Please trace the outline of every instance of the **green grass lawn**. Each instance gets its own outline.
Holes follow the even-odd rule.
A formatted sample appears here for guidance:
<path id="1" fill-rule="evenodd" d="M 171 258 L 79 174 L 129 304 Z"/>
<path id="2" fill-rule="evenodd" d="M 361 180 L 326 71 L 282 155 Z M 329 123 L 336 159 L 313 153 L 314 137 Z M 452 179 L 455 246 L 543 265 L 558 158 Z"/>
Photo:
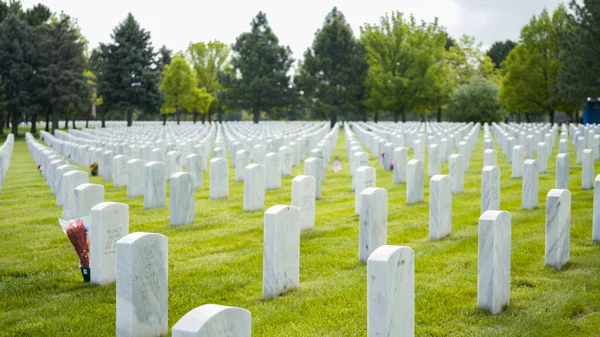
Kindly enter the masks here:
<path id="1" fill-rule="evenodd" d="M 600 246 L 591 241 L 593 190 L 581 190 L 581 166 L 575 164 L 574 150 L 571 143 L 571 174 L 572 210 L 570 263 L 559 272 L 544 266 L 545 214 L 545 196 L 554 185 L 557 143 L 549 163 L 548 173 L 540 175 L 539 208 L 531 211 L 521 210 L 521 179 L 511 179 L 511 167 L 496 146 L 501 172 L 501 209 L 511 212 L 512 218 L 511 303 L 502 314 L 493 316 L 477 309 L 477 227 L 480 210 L 480 185 L 484 143 L 480 135 L 465 181 L 465 192 L 453 197 L 453 227 L 451 236 L 435 243 L 428 239 L 428 178 L 425 187 L 425 202 L 411 206 L 406 205 L 406 185 L 392 184 L 392 172 L 384 172 L 373 157 L 370 165 L 377 167 L 377 186 L 389 190 L 388 244 L 411 246 L 415 252 L 415 323 L 417 336 L 600 336 Z M 179 227 L 169 227 L 169 208 L 143 210 L 143 197 L 126 198 L 126 188 L 113 189 L 112 182 L 106 184 L 105 200 L 130 204 L 130 231 L 160 232 L 169 238 L 169 328 L 190 309 L 209 303 L 243 307 L 252 313 L 253 336 L 367 336 L 366 266 L 358 262 L 358 217 L 354 215 L 354 200 L 343 134 L 341 130 L 334 153 L 341 158 L 345 170 L 338 174 L 328 171 L 323 187 L 323 198 L 316 203 L 316 228 L 301 234 L 300 288 L 274 300 L 262 300 L 263 211 L 243 212 L 243 183 L 235 182 L 234 170 L 230 170 L 230 198 L 211 202 L 208 195 L 208 174 L 204 174 L 204 187 L 195 193 L 195 224 Z M 76 254 L 56 221 L 62 211 L 36 167 L 23 139 L 19 138 L 15 145 L 12 161 L 0 194 L 0 336 L 115 336 L 115 285 L 97 286 L 83 283 Z M 282 178 L 282 189 L 266 192 L 265 206 L 291 203 L 291 176 Z M 296 167 L 292 175 L 302 174 L 304 168 Z M 101 177 L 90 177 L 93 183 L 103 183 Z M 448 173 L 448 164 L 443 164 L 441 172 Z"/>

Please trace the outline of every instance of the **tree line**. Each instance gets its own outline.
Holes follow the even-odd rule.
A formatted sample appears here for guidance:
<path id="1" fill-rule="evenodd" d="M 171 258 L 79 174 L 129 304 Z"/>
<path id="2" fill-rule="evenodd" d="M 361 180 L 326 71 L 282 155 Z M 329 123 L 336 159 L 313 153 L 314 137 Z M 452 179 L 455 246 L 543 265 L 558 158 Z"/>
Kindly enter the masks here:
<path id="1" fill-rule="evenodd" d="M 259 12 L 251 22 L 249 31 L 240 34 L 231 46 L 219 41 L 191 43 L 188 48 L 175 54 L 165 46 L 155 51 L 149 32 L 142 28 L 131 13 L 112 31 L 110 43 L 101 43 L 88 54 L 88 43 L 81 34 L 76 20 L 63 13 L 55 14 L 41 3 L 25 11 L 18 1 L 0 2 L 0 112 L 2 128 L 12 126 L 12 132 L 17 133 L 19 122 L 31 122 L 31 131 L 36 132 L 36 121 L 46 119 L 46 130 L 59 128 L 59 119 L 68 121 L 98 119 L 126 119 L 128 127 L 136 120 L 167 120 L 169 115 L 178 122 L 192 115 L 193 122 L 224 118 L 239 119 L 247 115 L 257 124 L 261 118 L 278 119 L 329 119 L 332 125 L 339 120 L 388 119 L 401 122 L 408 119 L 495 122 L 509 119 L 530 121 L 545 116 L 552 122 L 556 112 L 563 112 L 576 121 L 584 99 L 598 96 L 600 65 L 593 63 L 600 36 L 600 4 L 587 0 L 580 2 L 573 0 L 568 7 L 561 5 L 552 13 L 544 10 L 523 27 L 518 41 L 497 41 L 486 51 L 470 36 L 452 38 L 438 21 L 424 22 L 399 12 L 386 13 L 377 23 L 362 25 L 357 37 L 337 7 L 327 14 L 311 45 L 297 62 L 293 57 L 290 48 L 282 44 L 270 26 L 265 13 Z"/>

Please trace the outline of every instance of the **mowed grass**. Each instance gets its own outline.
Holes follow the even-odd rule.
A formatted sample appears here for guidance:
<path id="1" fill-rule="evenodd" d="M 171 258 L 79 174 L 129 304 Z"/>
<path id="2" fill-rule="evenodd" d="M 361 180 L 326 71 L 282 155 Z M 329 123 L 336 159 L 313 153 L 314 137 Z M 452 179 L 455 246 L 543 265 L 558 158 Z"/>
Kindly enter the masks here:
<path id="1" fill-rule="evenodd" d="M 496 145 L 502 177 L 501 208 L 512 215 L 511 303 L 502 314 L 493 316 L 477 309 L 477 230 L 480 211 L 480 188 L 483 148 L 481 134 L 465 179 L 465 193 L 453 196 L 453 227 L 451 236 L 436 242 L 428 240 L 428 178 L 425 187 L 425 202 L 411 206 L 406 205 L 406 184 L 392 184 L 392 172 L 384 172 L 372 156 L 371 165 L 377 168 L 377 185 L 389 190 L 388 244 L 411 246 L 415 251 L 415 323 L 417 336 L 600 336 L 600 246 L 591 241 L 593 190 L 581 190 L 581 166 L 575 164 L 574 148 L 570 145 L 572 208 L 570 263 L 559 272 L 544 266 L 545 200 L 547 192 L 554 187 L 556 143 L 547 174 L 540 174 L 539 209 L 521 211 L 521 179 L 511 179 L 511 167 Z M 195 224 L 178 227 L 169 227 L 169 206 L 154 210 L 143 210 L 143 197 L 127 198 L 125 188 L 115 188 L 100 177 L 90 177 L 92 182 L 106 185 L 106 200 L 130 204 L 130 231 L 160 232 L 169 238 L 169 328 L 187 312 L 200 305 L 211 303 L 247 308 L 252 314 L 253 336 L 367 336 L 366 266 L 358 262 L 358 217 L 354 215 L 354 198 L 342 130 L 334 154 L 341 158 L 344 168 L 339 174 L 328 171 L 323 187 L 323 198 L 317 201 L 316 229 L 301 233 L 300 288 L 274 300 L 262 299 L 263 211 L 243 212 L 243 183 L 236 182 L 233 168 L 229 171 L 230 191 L 228 199 L 213 201 L 208 198 L 208 173 L 204 174 L 204 187 L 195 193 Z M 61 212 L 42 177 L 38 172 L 23 140 L 16 141 L 12 162 L 0 194 L 0 336 L 114 336 L 116 316 L 115 285 L 97 286 L 83 283 L 75 252 L 56 221 Z M 266 192 L 266 206 L 291 203 L 291 178 L 304 172 L 302 166 L 294 168 L 293 176 L 282 178 L 282 189 Z M 443 164 L 442 173 L 448 173 L 448 164 Z"/>

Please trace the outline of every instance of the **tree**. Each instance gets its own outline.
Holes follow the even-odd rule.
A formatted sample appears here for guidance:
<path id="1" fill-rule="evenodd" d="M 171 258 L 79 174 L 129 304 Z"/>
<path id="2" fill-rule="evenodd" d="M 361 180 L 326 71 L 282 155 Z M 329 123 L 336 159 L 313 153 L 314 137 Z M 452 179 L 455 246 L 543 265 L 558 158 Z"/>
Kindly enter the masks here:
<path id="1" fill-rule="evenodd" d="M 166 100 L 161 109 L 164 119 L 163 125 L 166 123 L 166 115 L 175 113 L 178 125 L 180 122 L 180 116 L 181 112 L 186 105 L 186 101 L 192 101 L 196 99 L 191 97 L 198 94 L 195 90 L 197 87 L 196 75 L 182 55 L 177 55 L 171 60 L 171 64 L 167 65 L 163 73 L 163 78 L 160 84 L 160 88 L 163 92 Z"/>
<path id="2" fill-rule="evenodd" d="M 160 105 L 161 97 L 157 87 L 160 80 L 160 74 L 155 59 L 155 55 L 150 40 L 150 33 L 142 28 L 130 12 L 126 19 L 116 27 L 111 35 L 114 43 L 100 45 L 92 54 L 92 70 L 96 73 L 98 80 L 98 92 L 103 97 L 105 107 L 126 113 L 128 126 L 132 125 L 134 109 L 138 109 L 148 112 L 155 112 Z"/>
<path id="3" fill-rule="evenodd" d="M 190 96 L 186 97 L 183 103 L 183 106 L 185 110 L 193 114 L 193 121 L 195 125 L 198 113 L 205 115 L 208 111 L 211 104 L 215 99 L 214 96 L 207 93 L 206 88 L 202 88 L 194 87 Z"/>
<path id="4" fill-rule="evenodd" d="M 590 97 L 597 97 L 600 92 L 600 64 L 597 59 L 597 55 L 600 55 L 600 5 L 597 1 L 583 0 L 581 1 L 571 1 L 570 6 L 572 14 L 567 16 L 567 24 L 561 32 L 560 39 L 559 61 L 561 62 L 561 68 L 556 83 L 556 88 L 561 99 L 570 103 L 573 112 L 577 111 L 583 101 Z"/>
<path id="5" fill-rule="evenodd" d="M 86 69 L 84 73 L 87 83 L 91 91 L 91 95 L 89 105 L 90 110 L 87 111 L 85 115 L 86 117 L 86 128 L 88 128 L 90 114 L 92 114 L 92 117 L 96 117 L 96 109 L 101 105 L 103 100 L 101 96 L 98 95 L 97 88 L 97 78 L 95 74 L 90 70 Z"/>
<path id="6" fill-rule="evenodd" d="M 501 98 L 502 104 L 511 111 L 530 114 L 535 113 L 548 113 L 550 123 L 554 123 L 554 115 L 556 111 L 573 109 L 565 101 L 561 99 L 557 89 L 556 82 L 561 66 L 559 58 L 560 48 L 560 35 L 567 24 L 567 11 L 561 4 L 551 16 L 545 9 L 539 16 L 534 16 L 526 26 L 522 28 L 520 42 L 518 46 L 510 52 L 508 57 L 504 64 L 505 68 L 505 75 L 502 83 Z"/>
<path id="7" fill-rule="evenodd" d="M 505 120 L 505 112 L 501 108 L 498 98 L 498 93 L 499 89 L 496 83 L 477 75 L 466 85 L 462 85 L 454 92 L 450 96 L 447 114 L 450 121 L 457 122 L 479 122 L 484 123 L 499 122 Z"/>
<path id="8" fill-rule="evenodd" d="M 509 39 L 505 41 L 498 41 L 493 44 L 488 50 L 486 54 L 491 60 L 493 62 L 496 69 L 500 69 L 502 63 L 507 57 L 511 50 L 515 48 L 517 44 Z"/>
<path id="9" fill-rule="evenodd" d="M 364 48 L 354 36 L 352 31 L 343 14 L 335 6 L 326 17 L 322 28 L 317 31 L 311 47 L 304 54 L 304 60 L 301 67 L 300 76 L 309 77 L 305 79 L 299 78 L 296 82 L 298 88 L 303 91 L 304 96 L 315 102 L 315 109 L 321 116 L 330 118 L 332 128 L 337 121 L 338 116 L 342 116 L 346 113 L 352 111 L 361 111 L 365 92 L 363 84 L 367 74 L 368 66 Z"/>
<path id="10" fill-rule="evenodd" d="M 232 83 L 226 94 L 229 104 L 239 108 L 252 110 L 254 123 L 258 123 L 261 111 L 271 111 L 275 108 L 287 106 L 290 102 L 292 93 L 288 73 L 293 61 L 289 47 L 280 46 L 278 39 L 268 24 L 267 17 L 260 11 L 251 23 L 251 31 L 243 33 L 237 37 L 232 49 L 233 53 L 231 61 L 233 73 L 239 74 Z"/>
<path id="11" fill-rule="evenodd" d="M 211 96 L 208 107 L 205 112 L 210 113 L 210 110 L 218 109 L 220 105 L 218 101 L 218 97 L 225 88 L 219 78 L 219 74 L 230 71 L 230 65 L 228 61 L 230 52 L 229 47 L 224 43 L 217 41 L 206 42 L 200 42 L 192 44 L 188 47 L 188 56 L 195 72 L 198 83 L 198 88 L 204 88 L 204 92 Z M 196 121 L 196 115 L 194 115 L 194 121 Z"/>
<path id="12" fill-rule="evenodd" d="M 445 75 L 444 68 L 442 62 L 444 50 L 448 39 L 447 35 L 438 24 L 437 20 L 432 23 L 422 22 L 418 24 L 412 15 L 407 21 L 400 12 L 396 12 L 382 17 L 379 25 L 367 25 L 362 28 L 361 39 L 366 48 L 369 65 L 369 73 L 365 83 L 368 91 L 367 106 L 374 111 L 383 110 L 393 112 L 395 123 L 401 118 L 406 121 L 406 112 L 415 111 L 424 114 L 430 111 L 438 101 L 436 97 L 440 92 Z"/>

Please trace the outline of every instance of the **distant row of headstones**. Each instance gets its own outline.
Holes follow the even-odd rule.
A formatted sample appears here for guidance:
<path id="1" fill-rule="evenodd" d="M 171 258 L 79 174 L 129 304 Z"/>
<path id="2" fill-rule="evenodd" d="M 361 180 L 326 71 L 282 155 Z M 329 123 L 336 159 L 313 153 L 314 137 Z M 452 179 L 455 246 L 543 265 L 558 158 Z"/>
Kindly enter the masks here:
<path id="1" fill-rule="evenodd" d="M 14 145 L 14 134 L 9 134 L 6 139 L 4 143 L 0 147 L 0 191 L 2 188 L 2 186 L 9 167 L 12 156 Z"/>

